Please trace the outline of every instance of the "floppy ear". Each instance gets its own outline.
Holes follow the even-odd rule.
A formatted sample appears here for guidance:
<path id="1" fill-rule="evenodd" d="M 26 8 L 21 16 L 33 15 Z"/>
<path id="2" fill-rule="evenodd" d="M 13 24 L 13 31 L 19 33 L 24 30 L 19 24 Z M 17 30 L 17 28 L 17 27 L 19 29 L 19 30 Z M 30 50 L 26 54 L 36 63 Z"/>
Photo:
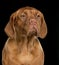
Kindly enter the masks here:
<path id="1" fill-rule="evenodd" d="M 14 17 L 13 16 L 15 15 L 12 14 L 9 21 L 4 30 L 5 30 L 6 34 L 10 37 L 13 38 L 14 37 L 14 33 L 13 24 Z"/>
<path id="2" fill-rule="evenodd" d="M 42 13 L 41 19 L 41 23 L 40 30 L 39 37 L 43 39 L 43 37 L 44 39 L 47 33 L 47 26 L 45 21 L 44 18 L 43 14 Z"/>

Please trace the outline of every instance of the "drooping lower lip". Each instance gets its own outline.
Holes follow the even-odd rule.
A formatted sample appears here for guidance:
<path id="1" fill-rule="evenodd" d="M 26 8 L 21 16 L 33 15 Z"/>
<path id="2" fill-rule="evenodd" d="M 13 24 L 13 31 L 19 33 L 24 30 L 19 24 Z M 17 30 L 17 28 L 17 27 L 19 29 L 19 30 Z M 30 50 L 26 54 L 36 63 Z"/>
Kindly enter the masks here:
<path id="1" fill-rule="evenodd" d="M 33 32 L 37 31 L 38 33 L 38 29 L 37 26 L 33 26 L 31 27 L 30 25 L 29 32 L 31 31 L 35 31 Z"/>
<path id="2" fill-rule="evenodd" d="M 29 35 L 36 35 L 37 37 L 37 32 L 38 32 L 36 28 L 34 27 L 30 29 L 29 29 L 28 33 L 29 31 Z"/>

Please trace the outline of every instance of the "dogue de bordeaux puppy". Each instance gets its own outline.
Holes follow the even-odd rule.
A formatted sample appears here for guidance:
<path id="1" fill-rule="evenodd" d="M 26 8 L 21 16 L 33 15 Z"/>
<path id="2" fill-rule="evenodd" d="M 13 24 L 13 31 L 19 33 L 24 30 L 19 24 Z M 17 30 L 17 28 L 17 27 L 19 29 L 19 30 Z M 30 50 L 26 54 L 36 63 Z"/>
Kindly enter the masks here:
<path id="1" fill-rule="evenodd" d="M 10 19 L 4 30 L 5 30 L 5 31 L 9 38 L 7 40 L 2 51 L 2 65 L 44 65 L 44 52 L 41 45 L 39 39 L 38 41 L 38 37 L 43 38 L 41 39 L 45 38 L 45 37 L 47 33 L 47 26 L 45 21 L 44 18 L 43 14 L 38 10 L 35 8 L 27 6 L 28 7 L 24 7 L 19 9 L 10 16 Z"/>

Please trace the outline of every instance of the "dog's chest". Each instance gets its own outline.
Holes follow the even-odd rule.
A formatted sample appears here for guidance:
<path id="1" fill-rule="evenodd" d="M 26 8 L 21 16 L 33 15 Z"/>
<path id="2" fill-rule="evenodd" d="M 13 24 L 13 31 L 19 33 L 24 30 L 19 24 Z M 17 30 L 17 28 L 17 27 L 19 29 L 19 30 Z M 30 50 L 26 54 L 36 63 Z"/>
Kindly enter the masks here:
<path id="1" fill-rule="evenodd" d="M 25 44 L 20 48 L 22 48 L 20 53 L 17 55 L 20 62 L 24 64 L 29 63 L 34 59 L 33 53 L 32 55 L 29 50 L 28 49 L 28 48 L 27 44 Z"/>
<path id="2" fill-rule="evenodd" d="M 30 64 L 34 58 L 35 56 L 33 55 L 36 55 L 31 52 L 35 52 L 35 51 L 34 47 L 29 46 L 29 50 L 26 44 L 23 44 L 23 46 L 20 46 L 20 49 L 19 46 L 18 46 L 14 44 L 11 45 L 11 43 L 8 48 L 9 50 L 9 59 L 13 61 L 14 63 L 15 61 L 25 64 L 29 63 Z M 21 49 L 21 53 L 20 51 Z"/>
<path id="3" fill-rule="evenodd" d="M 8 52 L 10 53 L 8 55 L 9 55 L 9 62 L 11 61 L 11 63 L 15 63 L 15 64 L 31 64 L 31 62 L 37 57 L 40 56 L 41 57 L 42 56 L 42 49 L 41 49 L 41 46 L 39 46 L 39 43 L 37 41 L 34 41 L 35 43 L 33 44 L 33 42 L 30 42 L 29 45 L 23 43 L 23 44 L 21 44 L 19 43 L 20 45 L 16 45 L 16 43 L 15 42 L 12 42 L 7 45 L 8 46 Z M 38 48 L 39 47 L 39 48 Z"/>

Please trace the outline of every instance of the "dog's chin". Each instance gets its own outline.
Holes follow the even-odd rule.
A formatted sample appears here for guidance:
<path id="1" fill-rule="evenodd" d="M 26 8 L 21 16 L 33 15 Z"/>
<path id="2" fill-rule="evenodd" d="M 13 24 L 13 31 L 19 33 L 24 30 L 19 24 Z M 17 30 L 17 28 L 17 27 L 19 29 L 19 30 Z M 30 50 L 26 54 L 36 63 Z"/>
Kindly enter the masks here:
<path id="1" fill-rule="evenodd" d="M 35 30 L 31 30 L 30 32 L 29 30 L 28 36 L 37 36 L 37 31 Z"/>

